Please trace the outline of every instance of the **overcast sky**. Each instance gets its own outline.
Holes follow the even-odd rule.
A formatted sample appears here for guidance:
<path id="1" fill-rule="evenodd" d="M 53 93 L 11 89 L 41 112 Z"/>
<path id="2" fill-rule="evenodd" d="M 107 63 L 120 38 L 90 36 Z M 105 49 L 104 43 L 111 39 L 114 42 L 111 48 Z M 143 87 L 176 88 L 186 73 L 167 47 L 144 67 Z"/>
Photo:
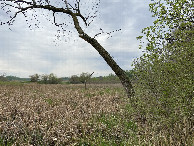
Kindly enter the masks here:
<path id="1" fill-rule="evenodd" d="M 60 77 L 75 75 L 77 75 L 83 72 L 87 72 L 91 73 L 94 72 L 94 76 L 108 75 L 108 74 L 113 73 L 111 69 L 93 47 L 79 37 L 71 24 L 71 19 L 65 15 L 57 15 L 56 20 L 58 23 L 67 21 L 68 26 L 64 37 L 60 36 L 59 40 L 55 41 L 57 39 L 56 34 L 58 36 L 57 27 L 51 24 L 49 20 L 54 20 L 51 14 L 47 15 L 37 17 L 40 21 L 39 28 L 35 28 L 35 20 L 33 19 L 28 21 L 29 24 L 26 23 L 24 16 L 19 15 L 10 30 L 8 26 L 0 26 L 0 74 L 5 73 L 8 75 L 12 75 L 22 77 L 28 77 L 31 75 L 36 73 L 41 74 L 48 74 L 53 73 Z M 131 65 L 133 60 L 142 54 L 138 47 L 139 43 L 136 39 L 137 36 L 141 35 L 142 28 L 152 25 L 153 19 L 149 10 L 149 0 L 101 0 L 101 2 L 98 15 L 88 28 L 82 27 L 92 38 L 96 33 L 103 32 L 99 29 L 102 28 L 104 32 L 109 32 L 120 29 L 121 31 L 113 33 L 111 38 L 105 34 L 100 35 L 96 38 L 101 44 L 114 58 L 117 63 L 125 70 L 131 70 Z M 0 10 L 0 20 L 6 20 L 7 16 Z M 37 11 L 36 15 L 43 14 L 49 13 L 46 11 Z M 30 19 L 34 17 L 30 16 L 34 12 L 30 11 L 27 13 Z M 91 0 L 89 0 L 87 4 L 91 9 L 92 6 Z M 29 30 L 29 25 L 33 26 Z M 82 8 L 86 8 L 83 4 Z M 87 13 L 90 10 L 86 10 Z"/>

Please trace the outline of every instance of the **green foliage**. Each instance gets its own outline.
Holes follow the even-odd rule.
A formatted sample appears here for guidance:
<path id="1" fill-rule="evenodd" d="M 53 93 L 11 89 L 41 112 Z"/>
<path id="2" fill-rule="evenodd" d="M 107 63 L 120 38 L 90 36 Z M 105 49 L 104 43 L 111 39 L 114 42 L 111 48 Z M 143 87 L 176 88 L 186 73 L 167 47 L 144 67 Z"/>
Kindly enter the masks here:
<path id="1" fill-rule="evenodd" d="M 192 10 L 194 6 L 193 1 L 187 0 L 166 0 L 160 1 L 150 4 L 150 9 L 153 14 L 153 16 L 158 18 L 154 21 L 154 25 L 146 28 L 142 31 L 146 36 L 148 43 L 146 47 L 146 52 L 141 57 L 134 61 L 134 74 L 136 97 L 133 103 L 137 113 L 152 126 L 152 130 L 161 132 L 165 127 L 169 132 L 165 131 L 168 138 L 167 143 L 171 141 L 175 144 L 179 139 L 182 144 L 189 144 L 187 140 L 192 137 L 189 133 L 191 129 L 193 121 L 193 114 L 192 112 L 194 108 L 193 92 L 194 72 L 194 31 L 193 12 Z M 186 131 L 184 137 L 182 131 Z"/>
<path id="2" fill-rule="evenodd" d="M 90 74 L 88 73 L 82 73 L 79 78 L 79 79 L 81 83 L 85 83 L 85 82 L 90 76 Z"/>
<path id="3" fill-rule="evenodd" d="M 48 83 L 51 84 L 57 84 L 61 83 L 61 81 L 58 77 L 57 79 L 57 76 L 52 73 L 49 75 L 48 76 Z"/>
<path id="4" fill-rule="evenodd" d="M 82 141 L 81 139 L 80 143 L 83 143 L 84 140 L 84 143 L 92 145 L 107 146 L 127 145 L 137 145 L 138 143 L 136 135 L 137 129 L 138 128 L 136 124 L 132 120 L 127 117 L 129 115 L 125 115 L 125 113 L 115 114 L 117 113 L 103 114 L 104 113 L 101 114 L 93 117 L 93 118 L 89 126 L 90 127 L 95 129 L 92 134 L 88 135 L 84 135 Z"/>
<path id="5" fill-rule="evenodd" d="M 16 82 L 14 81 L 21 82 L 26 82 L 30 81 L 30 78 L 22 78 L 10 75 L 6 75 L 5 73 L 3 74 L 1 74 L 0 77 L 0 81 L 3 82 L 11 82 L 9 81 Z"/>
<path id="6" fill-rule="evenodd" d="M 157 51 L 154 53 L 157 53 L 158 49 L 164 44 L 168 42 L 172 39 L 172 32 L 177 29 L 183 24 L 188 26 L 192 26 L 194 22 L 193 16 L 194 16 L 193 10 L 194 4 L 193 0 L 159 0 L 156 2 L 154 2 L 149 5 L 150 6 L 150 10 L 153 14 L 153 17 L 157 18 L 156 19 L 153 23 L 155 25 L 144 28 L 142 31 L 143 34 L 146 35 L 146 39 L 149 43 L 146 48 L 146 51 L 150 52 L 151 51 L 152 52 Z M 142 40 L 143 36 L 139 36 L 138 39 Z M 144 44 L 140 45 L 143 46 L 143 45 Z"/>
<path id="7" fill-rule="evenodd" d="M 14 144 L 15 140 L 11 138 L 8 138 L 4 136 L 1 136 L 0 139 L 0 145 L 3 146 L 12 146 Z"/>
<path id="8" fill-rule="evenodd" d="M 3 75 L 0 75 L 0 85 L 22 85 L 22 82 L 20 82 L 25 80 L 25 78 L 20 78 L 13 76 L 6 76 L 5 74 L 1 74 Z"/>
<path id="9" fill-rule="evenodd" d="M 120 81 L 118 77 L 118 76 L 115 75 L 111 73 L 112 74 L 110 74 L 107 76 L 94 77 L 90 79 L 90 82 L 96 84 L 108 84 L 111 83 L 109 84 L 114 83 L 112 84 L 116 83 L 120 83 Z"/>
<path id="10" fill-rule="evenodd" d="M 40 77 L 38 74 L 35 74 L 30 76 L 30 81 L 33 82 L 38 82 Z"/>
<path id="11" fill-rule="evenodd" d="M 47 84 L 49 80 L 49 75 L 43 74 L 41 77 L 41 82 Z"/>
<path id="12" fill-rule="evenodd" d="M 90 79 L 90 74 L 88 73 L 83 73 L 85 72 L 81 73 L 78 77 L 78 75 L 72 75 L 69 80 L 70 83 L 73 84 L 78 84 L 82 83 L 82 84 L 86 82 Z"/>
<path id="13" fill-rule="evenodd" d="M 131 80 L 133 78 L 134 72 L 133 70 L 126 70 L 127 77 L 128 76 Z"/>
<path id="14" fill-rule="evenodd" d="M 73 75 L 68 79 L 66 79 L 70 82 L 68 83 L 74 84 L 78 84 L 85 83 L 86 80 L 88 83 L 97 84 L 115 84 L 120 83 L 120 81 L 118 77 L 119 76 L 115 76 L 117 75 L 111 73 L 107 76 L 92 77 L 91 78 L 89 73 L 83 73 L 85 72 L 81 73 L 80 75 Z M 133 71 L 131 70 L 126 70 L 126 72 L 127 76 L 131 79 L 133 75 Z"/>
<path id="15" fill-rule="evenodd" d="M 79 76 L 75 75 L 72 75 L 69 80 L 70 83 L 73 84 L 77 84 L 81 83 L 80 80 Z"/>
<path id="16" fill-rule="evenodd" d="M 7 80 L 10 81 L 19 81 L 26 82 L 30 81 L 30 78 L 21 78 L 14 76 L 9 75 L 11 76 L 6 76 Z"/>

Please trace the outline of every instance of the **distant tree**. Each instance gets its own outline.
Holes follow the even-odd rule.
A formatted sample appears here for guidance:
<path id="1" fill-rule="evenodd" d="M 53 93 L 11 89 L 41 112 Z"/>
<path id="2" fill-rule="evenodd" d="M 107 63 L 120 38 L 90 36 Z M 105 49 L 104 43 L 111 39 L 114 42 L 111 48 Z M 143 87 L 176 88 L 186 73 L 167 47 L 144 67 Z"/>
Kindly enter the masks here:
<path id="1" fill-rule="evenodd" d="M 56 22 L 56 15 L 61 14 L 65 14 L 71 18 L 74 26 L 80 38 L 84 40 L 96 49 L 96 50 L 103 58 L 106 62 L 112 69 L 119 78 L 129 97 L 133 96 L 134 93 L 132 85 L 130 80 L 126 74 L 126 72 L 120 68 L 120 67 L 114 60 L 111 56 L 101 45 L 95 38 L 96 37 L 102 33 L 99 33 L 92 37 L 87 34 L 81 26 L 80 24 L 83 23 L 87 28 L 96 16 L 97 10 L 100 3 L 100 0 L 94 0 L 93 4 L 95 5 L 91 8 L 91 13 L 87 8 L 87 1 L 76 0 L 72 1 L 68 0 L 53 1 L 49 0 L 44 0 L 40 1 L 36 0 L 6 0 L 8 1 L 3 1 L 0 3 L 1 7 L 2 10 L 6 12 L 10 19 L 6 22 L 2 22 L 0 23 L 1 25 L 5 24 L 12 25 L 16 18 L 19 14 L 23 15 L 26 19 L 27 23 L 28 22 L 30 18 L 28 18 L 27 12 L 31 11 L 32 16 L 37 20 L 36 26 L 38 27 L 39 21 L 37 16 L 35 13 L 37 9 L 47 10 L 48 13 L 45 15 L 52 13 L 53 17 L 53 21 L 49 20 L 50 21 L 59 28 L 58 31 L 62 31 L 62 34 L 66 32 L 67 21 L 60 24 Z M 85 1 L 86 6 L 81 6 L 83 5 Z M 29 23 L 30 27 L 33 25 Z M 83 10 L 80 9 L 83 8 Z M 106 33 L 109 34 L 111 33 Z"/>
<path id="2" fill-rule="evenodd" d="M 39 80 L 40 75 L 36 74 L 30 76 L 30 81 L 33 82 L 38 82 Z"/>
<path id="3" fill-rule="evenodd" d="M 40 78 L 38 82 L 38 83 L 45 84 L 59 84 L 63 81 L 62 80 L 52 73 L 48 75 L 46 74 L 44 74 L 39 76 Z"/>
<path id="4" fill-rule="evenodd" d="M 0 74 L 0 81 L 7 81 L 6 74 L 2 74 L 1 76 Z"/>
<path id="5" fill-rule="evenodd" d="M 80 80 L 79 76 L 75 75 L 72 75 L 69 80 L 70 83 L 73 84 L 77 84 L 81 83 Z"/>
<path id="6" fill-rule="evenodd" d="M 10 76 L 6 76 L 7 81 L 20 81 L 23 82 L 21 81 L 25 82 L 30 81 L 30 78 L 22 78 L 14 76 L 8 75 Z"/>
<path id="7" fill-rule="evenodd" d="M 48 75 L 44 74 L 42 75 L 41 76 L 41 82 L 45 84 L 47 84 L 49 79 Z"/>
<path id="8" fill-rule="evenodd" d="M 6 79 L 9 81 L 20 80 L 20 78 L 15 76 L 6 76 Z"/>
<path id="9" fill-rule="evenodd" d="M 120 83 L 120 81 L 118 77 L 119 76 L 115 76 L 117 75 L 110 73 L 112 74 L 110 74 L 107 76 L 92 77 L 90 80 L 90 83 L 99 84 L 115 84 Z"/>
<path id="10" fill-rule="evenodd" d="M 108 81 L 114 81 L 118 80 L 118 77 L 114 74 L 110 73 L 112 74 L 109 74 L 109 75 L 105 77 Z"/>
<path id="11" fill-rule="evenodd" d="M 86 80 L 90 77 L 90 74 L 88 73 L 84 73 L 84 72 L 80 74 L 79 78 L 80 82 L 84 84 Z"/>
<path id="12" fill-rule="evenodd" d="M 79 78 L 80 78 L 80 82 L 84 83 L 85 85 L 85 90 L 87 87 L 86 86 L 89 79 L 90 79 L 94 72 L 92 74 L 86 73 L 82 73 Z"/>
<path id="13" fill-rule="evenodd" d="M 61 81 L 57 76 L 52 73 L 49 75 L 48 76 L 48 83 L 51 84 L 57 84 L 61 83 Z"/>

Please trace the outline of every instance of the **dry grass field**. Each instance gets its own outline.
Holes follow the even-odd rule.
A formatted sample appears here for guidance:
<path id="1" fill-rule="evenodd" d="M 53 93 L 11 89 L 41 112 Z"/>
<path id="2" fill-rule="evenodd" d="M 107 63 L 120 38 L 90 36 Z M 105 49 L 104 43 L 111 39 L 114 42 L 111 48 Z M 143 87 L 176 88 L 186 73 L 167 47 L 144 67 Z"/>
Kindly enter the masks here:
<path id="1" fill-rule="evenodd" d="M 56 85 L 23 84 L 19 85 L 0 85 L 0 144 L 11 145 L 13 144 L 26 145 L 78 145 L 83 142 L 85 143 L 86 136 L 93 134 L 95 135 L 97 130 L 103 130 L 105 125 L 98 125 L 99 123 L 93 121 L 98 119 L 102 120 L 104 116 L 122 112 L 121 107 L 126 103 L 121 99 L 125 96 L 120 85 L 107 86 L 99 85 L 90 85 L 89 89 L 85 90 L 83 85 Z"/>
<path id="2" fill-rule="evenodd" d="M 132 113 L 135 113 L 124 92 L 121 85 L 117 84 L 113 85 L 89 85 L 87 90 L 84 89 L 84 85 L 54 85 L 32 84 L 2 84 L 0 87 L 0 145 L 6 146 L 9 145 L 23 145 L 28 146 L 46 145 L 50 146 L 59 145 L 81 145 L 79 146 L 95 145 L 109 146 L 124 145 L 172 145 L 177 142 L 177 145 L 181 145 L 181 138 L 179 143 L 171 138 L 167 135 L 165 135 L 165 129 L 158 132 L 153 130 L 149 123 L 147 123 L 143 120 L 139 120 L 141 117 Z M 188 138 L 191 144 L 191 133 Z"/>

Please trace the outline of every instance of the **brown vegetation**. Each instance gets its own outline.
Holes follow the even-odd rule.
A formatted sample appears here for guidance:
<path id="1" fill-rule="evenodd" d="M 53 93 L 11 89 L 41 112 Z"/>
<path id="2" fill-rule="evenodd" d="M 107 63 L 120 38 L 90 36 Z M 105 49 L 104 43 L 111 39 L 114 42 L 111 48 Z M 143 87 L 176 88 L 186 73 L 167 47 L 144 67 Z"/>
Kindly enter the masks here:
<path id="1" fill-rule="evenodd" d="M 122 104 L 122 100 L 117 100 L 119 97 L 118 92 L 114 91 L 107 90 L 104 86 L 98 86 L 92 87 L 88 90 L 84 90 L 84 86 L 80 85 L 48 85 L 29 84 L 25 85 L 0 85 L 0 140 L 4 141 L 5 144 L 12 141 L 16 144 L 33 145 L 44 145 L 67 144 L 69 145 L 78 142 L 84 133 L 84 132 L 88 131 L 92 132 L 91 127 L 87 127 L 87 123 L 92 120 L 92 117 L 98 114 L 105 113 L 111 113 L 118 112 Z"/>
<path id="2" fill-rule="evenodd" d="M 83 85 L 48 85 L 32 83 L 33 84 L 13 84 L 0 84 L 0 145 L 48 145 L 52 146 L 57 145 L 112 145 L 183 145 L 192 145 L 193 141 L 193 129 L 191 121 L 189 123 L 188 119 L 178 119 L 175 117 L 174 121 L 167 124 L 169 119 L 168 116 L 159 121 L 157 120 L 158 114 L 151 114 L 145 111 L 153 109 L 155 105 L 149 108 L 142 102 L 136 102 L 134 101 L 131 103 L 124 91 L 121 84 L 107 85 L 89 85 L 89 89 L 85 90 Z M 144 115 L 145 112 L 149 114 Z"/>

